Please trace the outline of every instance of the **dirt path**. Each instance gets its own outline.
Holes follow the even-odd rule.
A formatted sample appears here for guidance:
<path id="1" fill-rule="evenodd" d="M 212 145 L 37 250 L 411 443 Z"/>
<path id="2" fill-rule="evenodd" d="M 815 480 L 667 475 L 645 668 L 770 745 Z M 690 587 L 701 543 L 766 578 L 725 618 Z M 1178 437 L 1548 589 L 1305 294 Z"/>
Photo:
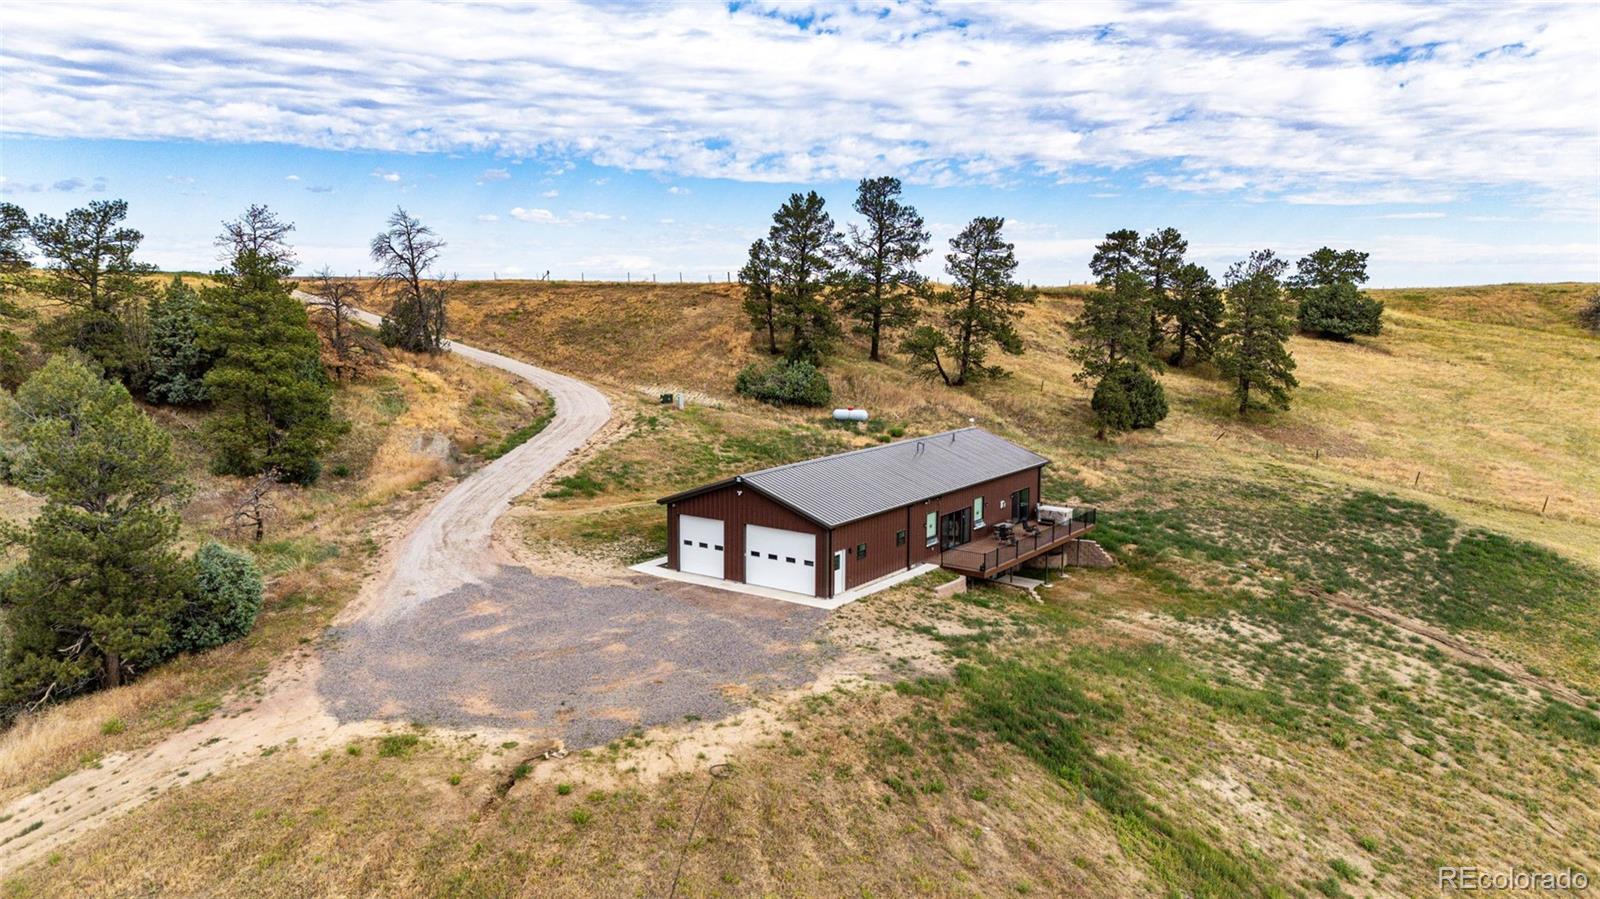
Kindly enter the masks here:
<path id="1" fill-rule="evenodd" d="M 6 874 L 173 787 L 194 782 L 275 747 L 328 745 L 382 729 L 382 722 L 341 723 L 329 712 L 315 685 L 323 662 L 309 651 L 292 657 L 271 672 L 259 701 L 235 700 L 230 707 L 151 746 L 131 753 L 113 755 L 1 808 L 0 875 Z M 429 599 L 489 580 L 505 561 L 494 548 L 491 529 L 513 502 L 605 427 L 612 411 L 603 394 L 585 383 L 504 356 L 455 343 L 450 350 L 474 362 L 504 370 L 548 391 L 555 400 L 555 416 L 540 434 L 458 483 L 418 521 L 413 531 L 391 552 L 385 569 L 340 616 L 341 622 L 398 620 Z M 378 316 L 362 312 L 359 319 L 376 325 Z"/>

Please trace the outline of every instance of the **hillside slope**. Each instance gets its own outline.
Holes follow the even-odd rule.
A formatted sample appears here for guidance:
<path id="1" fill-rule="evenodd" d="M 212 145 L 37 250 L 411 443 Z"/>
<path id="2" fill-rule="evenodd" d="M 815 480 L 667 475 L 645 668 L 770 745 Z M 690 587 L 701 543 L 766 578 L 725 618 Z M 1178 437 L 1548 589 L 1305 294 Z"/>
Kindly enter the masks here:
<path id="1" fill-rule="evenodd" d="M 827 367 L 838 404 L 868 408 L 878 419 L 925 432 L 978 421 L 1046 449 L 1056 449 L 1057 472 L 1098 482 L 1130 468 L 1200 471 L 1273 463 L 1306 467 L 1307 473 L 1439 503 L 1454 514 L 1600 563 L 1600 437 L 1590 412 L 1600 389 L 1600 343 L 1571 326 L 1579 302 L 1594 286 L 1561 284 L 1378 292 L 1391 305 L 1382 337 L 1344 344 L 1298 337 L 1291 342 L 1301 384 L 1290 413 L 1240 421 L 1231 414 L 1226 387 L 1206 365 L 1162 377 L 1173 412 L 1156 432 L 1132 435 L 1109 447 L 1091 440 L 1087 389 L 1073 381 L 1065 327 L 1080 307 L 1083 288 L 1046 288 L 1024 320 L 1025 355 L 1001 358 L 1012 379 L 954 391 L 911 376 L 900 362 L 869 364 L 859 343 L 849 345 Z M 696 392 L 731 410 L 784 424 L 824 424 L 820 413 L 773 410 L 732 396 L 733 374 L 760 357 L 739 308 L 737 284 L 592 284 L 498 281 L 463 284 L 452 310 L 459 333 L 470 339 L 652 399 L 668 389 Z M 662 480 L 648 489 L 684 486 Z"/>
<path id="2" fill-rule="evenodd" d="M 501 536 L 601 576 L 662 548 L 661 494 L 728 473 L 977 420 L 1053 458 L 1044 498 L 1096 504 L 1118 569 L 1058 577 L 1034 599 L 996 586 L 942 599 L 921 581 L 839 609 L 826 626 L 836 665 L 800 695 L 759 696 L 737 717 L 651 730 L 566 760 L 424 727 L 317 756 L 290 749 L 161 799 L 82 846 L 7 883 L 19 895 L 112 892 L 453 895 L 665 894 L 681 861 L 683 895 L 1419 895 L 1434 889 L 1437 865 L 1596 870 L 1600 817 L 1600 607 L 1600 475 L 1591 398 L 1600 382 L 1600 342 L 1560 326 L 1576 286 L 1479 288 L 1394 299 L 1385 335 L 1347 345 L 1295 339 L 1302 387 L 1290 412 L 1236 420 L 1221 382 L 1203 368 L 1163 375 L 1174 412 L 1156 431 L 1098 442 L 1062 350 L 1082 289 L 1047 290 L 1026 321 L 1027 355 L 1007 361 L 1014 377 L 955 392 L 911 377 L 898 362 L 871 364 L 853 343 L 826 367 L 840 402 L 871 408 L 875 420 L 859 430 L 837 426 L 821 410 L 775 410 L 731 395 L 732 373 L 757 356 L 728 285 L 594 285 L 494 282 L 462 285 L 454 311 L 461 339 L 590 378 L 612 389 L 623 431 L 541 495 L 524 497 Z M 658 404 L 667 389 L 695 395 L 683 412 Z M 727 760 L 733 777 L 712 781 L 706 766 Z"/>

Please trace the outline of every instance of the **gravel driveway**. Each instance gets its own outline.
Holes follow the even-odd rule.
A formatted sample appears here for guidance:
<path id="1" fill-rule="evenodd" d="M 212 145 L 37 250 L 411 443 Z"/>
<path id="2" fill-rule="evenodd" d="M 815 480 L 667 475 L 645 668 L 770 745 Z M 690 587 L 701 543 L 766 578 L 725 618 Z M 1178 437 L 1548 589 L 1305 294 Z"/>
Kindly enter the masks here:
<path id="1" fill-rule="evenodd" d="M 340 721 L 372 719 L 408 720 L 460 727 L 495 726 L 563 739 L 573 749 L 603 744 L 634 729 L 682 721 L 688 715 L 710 720 L 735 712 L 748 692 L 803 684 L 825 650 L 813 639 L 827 611 L 684 584 L 651 582 L 651 586 L 584 586 L 568 579 L 538 575 L 519 567 L 504 567 L 490 580 L 431 599 L 398 618 L 366 619 L 335 630 L 336 643 L 326 654 L 318 690 Z"/>

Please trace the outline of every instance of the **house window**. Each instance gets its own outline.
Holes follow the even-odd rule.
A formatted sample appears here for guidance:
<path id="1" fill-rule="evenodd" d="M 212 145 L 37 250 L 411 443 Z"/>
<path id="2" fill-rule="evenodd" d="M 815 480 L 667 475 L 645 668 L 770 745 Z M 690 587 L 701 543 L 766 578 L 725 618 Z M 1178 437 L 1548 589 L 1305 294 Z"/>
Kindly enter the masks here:
<path id="1" fill-rule="evenodd" d="M 927 546 L 932 546 L 936 544 L 937 540 L 937 511 L 931 511 L 926 514 L 925 534 Z"/>
<path id="2" fill-rule="evenodd" d="M 1012 510 L 1011 519 L 1016 520 L 1025 520 L 1029 517 L 1031 509 L 1031 492 L 1029 488 L 1024 488 L 1011 494 L 1012 504 Z"/>
<path id="3" fill-rule="evenodd" d="M 867 543 L 859 543 L 856 548 L 856 558 L 859 560 L 865 559 L 867 555 Z"/>
<path id="4" fill-rule="evenodd" d="M 974 528 L 979 528 L 985 526 L 984 515 L 984 497 L 978 497 L 974 500 L 973 507 Z"/>
<path id="5" fill-rule="evenodd" d="M 907 542 L 908 536 L 906 530 L 898 530 L 896 536 L 896 546 L 904 546 Z"/>

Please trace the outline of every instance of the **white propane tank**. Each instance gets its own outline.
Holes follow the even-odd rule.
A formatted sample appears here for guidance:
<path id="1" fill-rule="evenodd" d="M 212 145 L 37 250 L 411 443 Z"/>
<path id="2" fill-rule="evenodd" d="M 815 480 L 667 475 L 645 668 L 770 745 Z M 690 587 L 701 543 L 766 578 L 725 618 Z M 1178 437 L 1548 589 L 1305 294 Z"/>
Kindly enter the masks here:
<path id="1" fill-rule="evenodd" d="M 869 417 L 868 413 L 865 409 L 845 408 L 833 409 L 833 419 L 840 421 L 867 421 Z"/>

